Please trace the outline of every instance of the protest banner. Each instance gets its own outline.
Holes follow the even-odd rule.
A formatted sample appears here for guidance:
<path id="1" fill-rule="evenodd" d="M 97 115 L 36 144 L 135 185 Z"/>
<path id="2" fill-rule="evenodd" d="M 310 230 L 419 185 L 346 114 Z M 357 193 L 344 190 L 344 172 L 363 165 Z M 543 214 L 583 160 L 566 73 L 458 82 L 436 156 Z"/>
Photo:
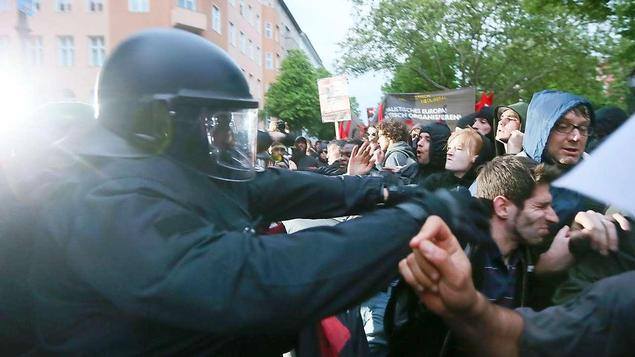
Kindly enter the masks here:
<path id="1" fill-rule="evenodd" d="M 427 93 L 406 93 L 386 94 L 383 103 L 383 120 L 399 120 L 406 121 L 410 124 L 425 124 L 435 122 L 441 120 L 445 121 L 452 129 L 456 126 L 456 122 L 463 116 L 474 112 L 475 94 L 475 88 L 463 88 L 459 89 Z"/>

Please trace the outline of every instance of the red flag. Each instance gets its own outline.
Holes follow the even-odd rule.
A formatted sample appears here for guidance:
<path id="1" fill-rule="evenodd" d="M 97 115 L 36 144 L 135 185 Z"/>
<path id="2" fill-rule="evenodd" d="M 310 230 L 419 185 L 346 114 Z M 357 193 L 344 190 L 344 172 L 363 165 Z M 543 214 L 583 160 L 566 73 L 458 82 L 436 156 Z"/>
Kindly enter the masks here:
<path id="1" fill-rule="evenodd" d="M 480 111 L 483 107 L 490 106 L 492 106 L 493 103 L 494 93 L 493 91 L 489 92 L 489 94 L 484 91 L 483 90 L 481 97 L 479 101 L 475 103 L 475 110 L 476 112 Z"/>
<path id="2" fill-rule="evenodd" d="M 339 122 L 338 124 L 338 128 L 340 136 L 339 135 L 340 139 L 347 139 L 350 133 L 351 125 L 352 121 L 349 121 L 345 122 Z"/>

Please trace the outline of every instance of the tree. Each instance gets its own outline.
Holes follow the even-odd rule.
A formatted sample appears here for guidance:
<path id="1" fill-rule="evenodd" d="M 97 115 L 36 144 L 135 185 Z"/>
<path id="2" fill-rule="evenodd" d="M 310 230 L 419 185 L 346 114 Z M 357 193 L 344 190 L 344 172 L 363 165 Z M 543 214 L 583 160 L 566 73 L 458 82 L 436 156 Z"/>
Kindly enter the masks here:
<path id="1" fill-rule="evenodd" d="M 605 99 L 607 104 L 621 104 L 625 102 L 625 98 L 629 96 L 631 101 L 635 100 L 634 95 L 628 87 L 626 82 L 629 75 L 635 68 L 635 14 L 635 1 L 629 0 L 523 0 L 527 10 L 535 14 L 546 15 L 553 12 L 568 11 L 582 22 L 586 23 L 594 27 L 601 27 L 608 30 L 602 55 L 602 63 L 599 69 L 599 74 L 605 78 L 612 78 L 605 89 Z"/>
<path id="2" fill-rule="evenodd" d="M 342 44 L 344 55 L 338 63 L 339 68 L 349 73 L 358 74 L 373 70 L 387 70 L 393 73 L 392 80 L 383 87 L 385 91 L 406 92 L 430 91 L 472 86 L 478 90 L 494 90 L 499 103 L 514 102 L 521 98 L 528 101 L 534 92 L 544 89 L 558 89 L 571 91 L 588 97 L 595 102 L 605 101 L 602 84 L 598 79 L 597 69 L 606 59 L 607 50 L 614 38 L 615 29 L 610 26 L 595 26 L 565 6 L 546 14 L 528 11 L 522 2 L 494 0 L 470 0 L 454 1 L 432 0 L 354 0 L 356 10 L 362 20 L 358 21 Z"/>
<path id="3" fill-rule="evenodd" d="M 290 50 L 287 56 L 281 65 L 281 69 L 276 82 L 272 84 L 265 96 L 265 109 L 269 115 L 276 117 L 288 123 L 290 130 L 295 131 L 305 130 L 310 134 L 322 138 L 332 137 L 335 133 L 332 125 L 321 123 L 321 118 L 317 80 L 322 77 L 331 75 L 324 69 L 314 69 L 305 54 L 298 50 Z"/>
<path id="4" fill-rule="evenodd" d="M 352 117 L 359 117 L 360 113 L 360 109 L 359 104 L 356 98 L 357 97 L 352 96 L 348 99 L 350 100 L 351 113 Z"/>

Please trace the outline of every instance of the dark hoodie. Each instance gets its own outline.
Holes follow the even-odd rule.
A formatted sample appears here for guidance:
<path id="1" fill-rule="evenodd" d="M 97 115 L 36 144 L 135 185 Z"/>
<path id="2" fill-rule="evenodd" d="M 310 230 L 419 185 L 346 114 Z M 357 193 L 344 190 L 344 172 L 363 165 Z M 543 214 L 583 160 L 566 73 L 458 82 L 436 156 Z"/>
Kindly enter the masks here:
<path id="1" fill-rule="evenodd" d="M 528 104 L 524 102 L 518 102 L 513 104 L 505 106 L 499 106 L 495 108 L 494 112 L 495 116 L 494 117 L 493 128 L 494 138 L 496 133 L 500 117 L 505 110 L 510 109 L 517 113 L 519 115 L 521 124 L 520 131 L 524 133 L 525 129 L 526 120 L 527 116 Z M 501 156 L 506 154 L 505 147 L 502 142 L 494 141 L 495 145 L 495 156 Z"/>
<path id="2" fill-rule="evenodd" d="M 623 124 L 628 118 L 627 114 L 620 108 L 612 106 L 608 106 L 600 109 L 595 112 L 596 122 L 594 126 L 593 138 L 589 138 L 589 142 L 587 144 L 587 152 L 590 152 L 600 145 L 604 139 Z"/>
<path id="3" fill-rule="evenodd" d="M 444 123 L 437 123 L 428 124 L 422 127 L 421 132 L 430 134 L 430 147 L 429 151 L 430 161 L 427 165 L 422 165 L 417 162 L 406 167 L 401 170 L 400 175 L 409 183 L 422 185 L 425 179 L 431 174 L 444 171 L 447 151 L 447 142 L 451 132 L 449 127 Z"/>
<path id="4" fill-rule="evenodd" d="M 495 147 L 494 141 L 495 135 L 494 114 L 492 107 L 486 106 L 479 111 L 462 117 L 457 123 L 457 127 L 463 129 L 468 127 L 472 127 L 477 118 L 485 118 L 491 127 L 490 133 L 481 136 L 483 140 L 483 146 L 474 167 L 475 169 L 489 161 L 495 157 Z"/>

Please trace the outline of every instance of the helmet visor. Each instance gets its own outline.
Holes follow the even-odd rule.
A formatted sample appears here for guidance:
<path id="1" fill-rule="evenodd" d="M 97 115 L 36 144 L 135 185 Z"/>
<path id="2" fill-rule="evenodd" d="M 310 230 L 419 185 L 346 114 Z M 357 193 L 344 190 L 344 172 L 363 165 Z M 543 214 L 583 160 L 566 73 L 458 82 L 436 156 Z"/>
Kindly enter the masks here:
<path id="1" fill-rule="evenodd" d="M 257 109 L 242 109 L 234 111 L 205 111 L 202 120 L 204 131 L 207 135 L 210 155 L 217 166 L 213 173 L 208 173 L 214 178 L 229 181 L 247 181 L 254 177 L 255 173 L 254 165 L 256 160 L 257 118 Z"/>

